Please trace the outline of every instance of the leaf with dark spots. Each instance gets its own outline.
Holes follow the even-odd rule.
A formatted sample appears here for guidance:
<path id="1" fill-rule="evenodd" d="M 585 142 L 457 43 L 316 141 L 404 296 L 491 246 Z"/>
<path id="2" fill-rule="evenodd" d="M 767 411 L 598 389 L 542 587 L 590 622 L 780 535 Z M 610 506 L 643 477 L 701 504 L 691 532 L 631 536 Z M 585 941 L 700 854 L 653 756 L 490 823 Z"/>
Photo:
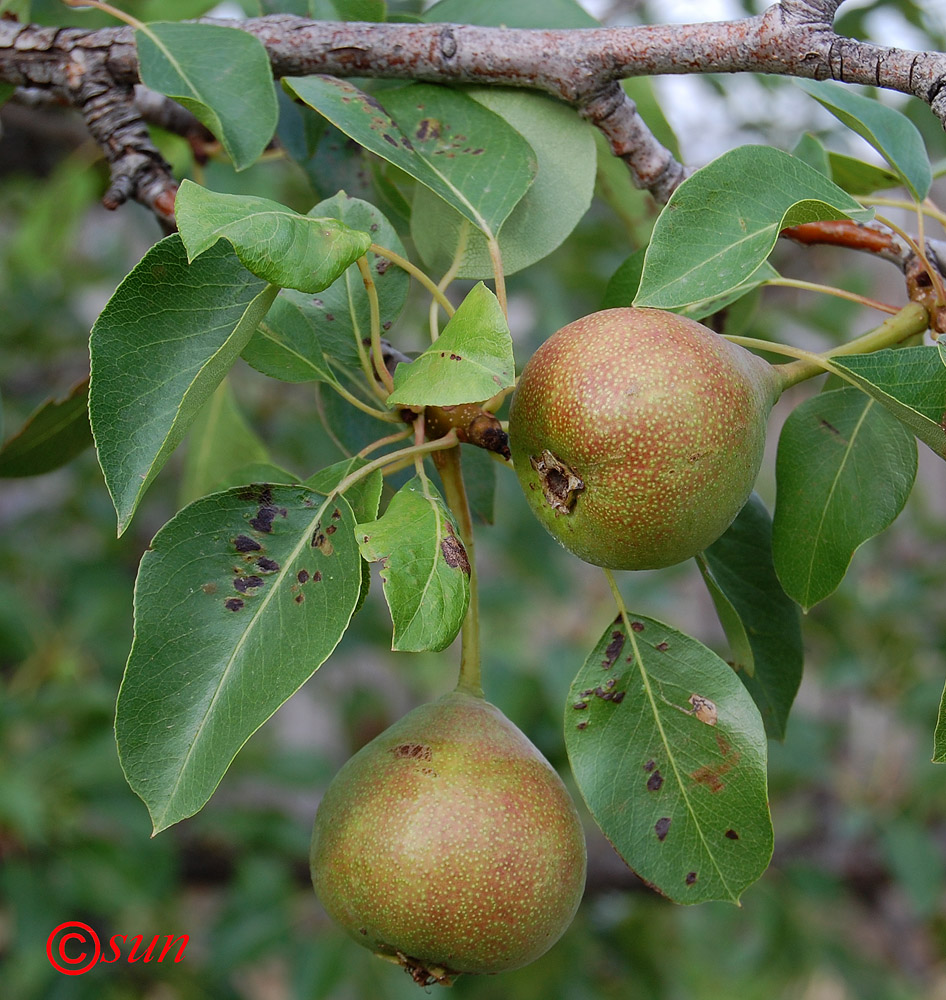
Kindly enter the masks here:
<path id="1" fill-rule="evenodd" d="M 237 552 L 243 553 L 256 551 L 260 551 L 262 548 L 261 544 L 248 536 L 240 534 L 232 541 Z"/>
<path id="2" fill-rule="evenodd" d="M 312 581 L 317 583 L 322 581 L 323 577 L 321 571 L 317 570 L 312 574 Z"/>
<path id="3" fill-rule="evenodd" d="M 658 819 L 654 827 L 656 834 L 658 840 L 662 842 L 666 837 L 671 824 L 671 818 L 667 817 L 663 817 Z"/>
<path id="4" fill-rule="evenodd" d="M 316 523 L 327 516 L 329 498 L 303 486 L 272 486 L 271 508 L 287 512 L 272 535 L 266 536 L 266 556 L 253 553 L 249 560 L 233 551 L 242 526 L 258 509 L 258 497 L 248 500 L 235 489 L 209 494 L 187 506 L 160 530 L 142 560 L 135 592 L 135 637 L 118 701 L 115 726 L 120 760 L 131 787 L 145 800 L 157 832 L 198 811 L 212 794 L 235 755 L 255 731 L 301 686 L 337 645 L 347 627 L 361 594 L 363 569 L 354 534 L 355 520 L 345 500 L 335 499 L 341 511 L 330 580 L 306 590 L 305 602 L 296 602 L 297 573 L 314 558 L 307 544 Z M 259 558 L 267 558 L 280 568 L 256 572 Z M 219 596 L 207 598 L 203 588 L 215 583 Z"/>
<path id="5" fill-rule="evenodd" d="M 262 533 L 271 533 L 272 529 L 272 525 L 277 513 L 276 509 L 272 507 L 260 507 L 256 517 L 249 521 L 250 526 Z"/>
<path id="6" fill-rule="evenodd" d="M 566 745 L 576 783 L 599 827 L 638 876 L 674 901 L 692 903 L 719 899 L 734 902 L 765 869 L 773 851 L 766 782 L 766 737 L 757 707 L 733 670 L 717 655 L 692 638 L 654 619 L 638 617 L 608 624 L 571 685 L 566 712 L 574 723 L 565 726 Z M 708 724 L 709 701 L 719 711 L 715 724 Z M 686 886 L 686 875 L 696 870 L 699 883 Z M 723 836 L 727 829 L 739 830 L 739 840 Z M 614 658 L 610 671 L 602 674 L 602 663 Z M 577 700 L 587 705 L 580 713 L 573 712 Z M 578 715 L 588 727 L 577 731 Z M 616 632 L 625 639 L 619 653 Z M 700 692 L 696 700 L 686 701 L 692 691 Z M 666 834 L 672 817 L 672 836 Z"/>
<path id="7" fill-rule="evenodd" d="M 295 603 L 299 604 L 303 603 L 305 598 L 303 594 L 299 593 L 294 599 Z"/>
<path id="8" fill-rule="evenodd" d="M 267 557 L 262 557 L 256 560 L 256 564 L 259 568 L 261 570 L 265 572 L 278 572 L 280 568 L 279 563 Z"/>
<path id="9" fill-rule="evenodd" d="M 685 882 L 687 886 L 691 886 L 696 882 L 698 877 L 696 871 L 691 871 L 686 875 Z"/>
<path id="10" fill-rule="evenodd" d="M 731 840 L 739 840 L 739 835 L 736 831 L 732 829 L 728 829 L 725 833 L 726 837 Z"/>
<path id="11" fill-rule="evenodd" d="M 305 569 L 301 569 L 297 575 L 297 579 L 300 584 L 305 584 L 309 579 L 309 572 Z"/>

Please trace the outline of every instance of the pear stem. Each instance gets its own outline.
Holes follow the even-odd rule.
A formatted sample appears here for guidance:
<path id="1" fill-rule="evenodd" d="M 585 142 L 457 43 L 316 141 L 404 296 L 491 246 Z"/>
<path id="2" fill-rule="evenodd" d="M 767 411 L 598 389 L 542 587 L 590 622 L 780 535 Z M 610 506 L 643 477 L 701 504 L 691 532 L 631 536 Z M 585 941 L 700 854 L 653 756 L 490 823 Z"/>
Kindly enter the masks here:
<path id="1" fill-rule="evenodd" d="M 483 697 L 481 677 L 480 631 L 477 575 L 474 548 L 473 524 L 460 461 L 460 450 L 458 446 L 447 450 L 435 452 L 432 457 L 442 479 L 447 504 L 457 520 L 461 541 L 465 547 L 470 569 L 470 600 L 461 633 L 461 660 L 457 689 L 479 697 Z"/>
<path id="2" fill-rule="evenodd" d="M 727 335 L 726 339 L 743 346 L 794 357 L 799 360 L 774 367 L 782 381 L 782 390 L 828 371 L 844 376 L 831 363 L 832 358 L 851 354 L 868 353 L 898 345 L 925 331 L 930 323 L 927 310 L 917 303 L 909 303 L 896 314 L 874 329 L 846 343 L 819 354 L 780 344 L 772 343 L 754 338 Z"/>

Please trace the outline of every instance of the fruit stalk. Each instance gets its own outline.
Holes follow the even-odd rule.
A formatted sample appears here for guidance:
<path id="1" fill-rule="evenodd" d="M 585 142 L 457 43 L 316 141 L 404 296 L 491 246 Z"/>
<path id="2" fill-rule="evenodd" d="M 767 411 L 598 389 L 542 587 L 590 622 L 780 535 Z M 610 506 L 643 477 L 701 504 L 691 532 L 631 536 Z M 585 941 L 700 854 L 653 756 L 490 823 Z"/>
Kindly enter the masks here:
<path id="1" fill-rule="evenodd" d="M 433 457 L 443 483 L 446 503 L 456 518 L 461 541 L 465 547 L 470 567 L 470 600 L 461 633 L 461 661 L 457 689 L 481 697 L 483 693 L 481 681 L 478 588 L 472 520 L 460 462 L 460 450 L 459 446 L 446 450 L 433 453 Z"/>

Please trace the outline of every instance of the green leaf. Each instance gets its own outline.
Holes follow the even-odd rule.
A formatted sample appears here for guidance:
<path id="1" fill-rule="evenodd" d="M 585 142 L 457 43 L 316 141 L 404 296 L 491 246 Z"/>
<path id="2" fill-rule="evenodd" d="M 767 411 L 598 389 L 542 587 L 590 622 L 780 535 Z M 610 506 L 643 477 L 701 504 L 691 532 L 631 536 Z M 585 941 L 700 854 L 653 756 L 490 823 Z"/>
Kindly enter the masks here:
<path id="1" fill-rule="evenodd" d="M 315 299 L 298 297 L 317 332 L 325 352 L 338 361 L 355 367 L 359 365 L 358 341 L 365 342 L 370 339 L 370 306 L 359 268 L 352 264 L 341 278 L 327 288 Z M 374 243 L 405 257 L 407 253 L 393 226 L 378 208 L 368 202 L 347 196 L 343 190 L 314 207 L 310 213 L 337 219 L 353 228 L 369 234 Z M 407 272 L 370 251 L 367 255 L 377 294 L 382 331 L 387 331 L 401 313 L 407 300 L 410 282 Z"/>
<path id="2" fill-rule="evenodd" d="M 299 477 L 289 471 L 270 462 L 250 462 L 233 469 L 216 485 L 217 491 L 223 491 L 239 486 L 258 484 L 294 485 L 300 482 Z"/>
<path id="3" fill-rule="evenodd" d="M 385 0 L 308 0 L 309 16 L 314 19 L 372 22 L 383 22 L 386 17 L 386 7 Z"/>
<path id="4" fill-rule="evenodd" d="M 142 496 L 203 406 L 231 367 L 273 301 L 277 290 L 250 275 L 226 243 L 213 248 L 189 266 L 180 236 L 171 235 L 152 247 L 119 286 L 93 327 L 90 344 L 91 372 L 89 405 L 91 424 L 103 473 L 118 516 L 119 535 L 125 530 Z"/>
<path id="5" fill-rule="evenodd" d="M 683 181 L 659 215 L 647 253 L 636 305 L 674 309 L 730 293 L 754 273 L 770 254 L 782 229 L 807 222 L 847 217 L 864 222 L 874 215 L 812 166 L 784 152 L 767 146 L 741 146 L 727 152 Z"/>
<path id="6" fill-rule="evenodd" d="M 285 87 L 365 148 L 391 162 L 437 194 L 488 237 L 496 235 L 507 216 L 531 184 L 536 168 L 535 158 L 527 142 L 504 121 L 458 90 L 429 84 L 416 84 L 383 93 L 385 106 L 347 81 L 323 75 L 282 81 Z"/>
<path id="7" fill-rule="evenodd" d="M 726 294 L 697 302 L 678 310 L 681 314 L 698 321 L 727 308 L 744 296 L 768 282 L 779 278 L 779 274 L 769 262 L 765 261 L 746 279 Z"/>
<path id="8" fill-rule="evenodd" d="M 731 647 L 733 666 L 758 707 L 768 736 L 784 739 L 788 716 L 801 680 L 804 659 L 799 608 L 784 592 L 775 572 L 772 554 L 772 521 L 761 499 L 754 493 L 729 529 L 698 558 L 701 571 L 712 596 Z"/>
<path id="9" fill-rule="evenodd" d="M 937 346 L 917 346 L 897 349 L 885 349 L 869 354 L 833 358 L 832 363 L 852 377 L 861 388 L 888 409 L 939 456 L 946 458 L 946 371 Z"/>
<path id="10" fill-rule="evenodd" d="M 423 20 L 430 23 L 449 23 L 518 28 L 571 29 L 600 27 L 600 23 L 588 13 L 574 0 L 517 0 L 514 5 L 505 0 L 441 0 L 425 12 Z"/>
<path id="11" fill-rule="evenodd" d="M 793 156 L 802 160 L 826 176 L 831 176 L 829 153 L 819 139 L 810 133 L 804 133 L 792 151 Z"/>
<path id="12" fill-rule="evenodd" d="M 903 424 L 857 388 L 847 387 L 814 396 L 797 407 L 785 422 L 779 440 L 776 465 L 777 493 L 773 527 L 773 555 L 776 571 L 786 592 L 806 611 L 833 592 L 844 577 L 854 552 L 861 544 L 887 527 L 898 515 L 910 493 L 917 470 L 916 442 Z"/>
<path id="13" fill-rule="evenodd" d="M 824 81 L 796 80 L 796 85 L 805 91 L 849 128 L 861 136 L 881 154 L 917 200 L 922 201 L 928 193 L 932 182 L 932 170 L 923 139 L 917 127 L 902 113 L 875 100 L 856 93 L 849 88 Z"/>
<path id="14" fill-rule="evenodd" d="M 224 486 L 235 471 L 248 465 L 266 463 L 269 457 L 266 447 L 248 424 L 238 405 L 229 381 L 224 379 L 198 413 L 189 431 L 178 502 L 183 506 L 192 501 Z"/>
<path id="15" fill-rule="evenodd" d="M 456 638 L 465 616 L 470 594 L 470 565 L 452 517 L 432 486 L 415 477 L 397 492 L 381 519 L 356 525 L 358 543 L 364 558 L 372 562 L 380 561 L 384 593 L 390 610 L 394 627 L 392 649 L 401 651 L 442 650 Z"/>
<path id="16" fill-rule="evenodd" d="M 250 486 L 206 496 L 182 510 L 159 531 L 142 560 L 135 591 L 135 636 L 118 700 L 115 729 L 121 763 L 130 785 L 147 804 L 156 833 L 197 811 L 206 803 L 242 745 L 311 675 L 332 652 L 347 628 L 361 588 L 361 562 L 355 541 L 353 514 L 343 498 L 328 499 L 301 486 Z"/>
<path id="17" fill-rule="evenodd" d="M 934 733 L 934 745 L 932 762 L 939 763 L 946 763 L 946 687 L 944 687 L 935 728 Z"/>
<path id="18" fill-rule="evenodd" d="M 847 155 L 831 152 L 829 156 L 830 172 L 833 181 L 845 190 L 854 195 L 868 195 L 876 191 L 898 186 L 902 183 L 899 176 L 888 170 Z"/>
<path id="19" fill-rule="evenodd" d="M 181 184 L 176 198 L 175 215 L 181 236 L 191 262 L 222 238 L 229 241 L 243 265 L 254 274 L 277 285 L 307 292 L 321 291 L 333 282 L 369 248 L 372 239 L 368 234 L 354 230 L 334 219 L 301 215 L 274 201 L 261 197 L 224 194 L 211 191 L 185 179 Z"/>
<path id="20" fill-rule="evenodd" d="M 730 667 L 694 639 L 652 619 L 632 615 L 630 634 L 620 619 L 608 627 L 572 683 L 566 708 L 565 741 L 576 782 L 598 825 L 631 868 L 650 885 L 675 902 L 690 903 L 718 900 L 737 902 L 742 892 L 763 873 L 772 854 L 773 837 L 767 802 L 765 732 L 756 706 Z"/>
<path id="21" fill-rule="evenodd" d="M 450 405 L 485 400 L 515 383 L 515 367 L 511 336 L 501 308 L 494 294 L 480 281 L 467 295 L 434 344 L 410 364 L 400 364 L 394 371 L 394 389 L 388 400 L 389 405 L 407 406 Z"/>
<path id="22" fill-rule="evenodd" d="M 376 469 L 347 488 L 343 494 L 351 509 L 357 522 L 373 520 L 377 517 L 383 486 L 383 476 L 380 470 Z M 367 460 L 354 456 L 321 469 L 304 482 L 307 487 L 326 494 L 333 492 L 344 479 L 368 464 Z"/>
<path id="23" fill-rule="evenodd" d="M 176 100 L 189 110 L 218 138 L 237 169 L 242 170 L 257 160 L 272 138 L 279 117 L 269 56 L 263 44 L 254 36 L 235 28 L 214 24 L 160 22 L 147 25 L 135 32 L 142 84 Z"/>
<path id="24" fill-rule="evenodd" d="M 503 224 L 498 236 L 504 271 L 507 275 L 524 269 L 547 256 L 564 242 L 588 210 L 594 190 L 596 167 L 594 129 L 571 108 L 551 98 L 521 90 L 494 88 L 469 88 L 465 93 L 497 114 L 526 139 L 534 151 L 539 168 L 535 180 Z M 411 217 L 413 239 L 422 258 L 430 267 L 444 269 L 451 265 L 462 245 L 457 277 L 480 279 L 492 277 L 493 267 L 486 239 L 470 227 L 462 215 L 432 196 L 426 188 L 416 188 Z"/>
<path id="25" fill-rule="evenodd" d="M 30 415 L 20 430 L 0 447 L 0 478 L 39 475 L 60 467 L 73 459 L 92 443 L 88 412 L 88 379 L 76 384 L 65 398 L 48 400 Z"/>
<path id="26" fill-rule="evenodd" d="M 333 383 L 336 379 L 324 357 L 311 309 L 285 294 L 280 294 L 243 350 L 242 358 L 258 371 L 270 377 L 289 382 L 323 381 Z"/>

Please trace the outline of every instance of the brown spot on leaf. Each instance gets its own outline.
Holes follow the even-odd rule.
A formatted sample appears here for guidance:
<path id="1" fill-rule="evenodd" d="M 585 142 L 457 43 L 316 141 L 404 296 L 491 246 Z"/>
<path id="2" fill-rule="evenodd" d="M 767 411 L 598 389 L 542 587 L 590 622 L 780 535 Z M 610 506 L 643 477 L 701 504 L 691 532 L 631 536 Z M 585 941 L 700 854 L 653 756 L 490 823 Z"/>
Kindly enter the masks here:
<path id="1" fill-rule="evenodd" d="M 470 564 L 465 550 L 459 539 L 452 532 L 441 541 L 441 551 L 444 559 L 449 566 L 454 569 L 459 569 L 468 576 L 470 575 Z"/>
<path id="2" fill-rule="evenodd" d="M 300 584 L 305 584 L 309 579 L 309 574 L 307 570 L 303 569 L 297 573 L 297 579 Z"/>
<path id="3" fill-rule="evenodd" d="M 658 791 L 662 786 L 664 780 L 659 769 L 655 769 L 651 774 L 647 781 L 647 789 L 650 791 Z"/>
<path id="4" fill-rule="evenodd" d="M 613 704 L 618 704 L 622 702 L 625 698 L 626 692 L 622 690 L 613 693 L 611 700 Z"/>
<path id="5" fill-rule="evenodd" d="M 697 874 L 695 871 L 691 871 L 686 875 L 685 880 L 686 885 L 690 886 L 694 884 L 697 880 Z"/>
<path id="6" fill-rule="evenodd" d="M 657 651 L 666 652 L 669 648 L 669 644 L 666 642 L 661 642 L 654 647 Z"/>
<path id="7" fill-rule="evenodd" d="M 211 595 L 216 593 L 218 588 L 216 583 L 212 582 L 208 582 L 202 586 L 202 591 L 206 594 Z"/>
<path id="8" fill-rule="evenodd" d="M 602 662 L 603 669 L 610 669 L 619 657 L 625 643 L 626 637 L 622 631 L 616 630 L 611 633 L 611 640 L 605 650 L 605 658 Z"/>
<path id="9" fill-rule="evenodd" d="M 725 786 L 722 778 L 736 766 L 741 758 L 741 753 L 733 752 L 729 744 L 724 741 L 720 748 L 723 753 L 723 759 L 712 765 L 705 765 L 690 773 L 690 777 L 698 784 L 702 785 L 714 794 L 722 791 Z M 726 750 L 722 750 L 723 744 Z"/>
<path id="10" fill-rule="evenodd" d="M 243 553 L 262 550 L 262 546 L 256 541 L 248 536 L 241 534 L 236 537 L 233 541 L 236 551 Z"/>
<path id="11" fill-rule="evenodd" d="M 441 132 L 441 124 L 436 118 L 424 118 L 419 122 L 414 136 L 420 141 L 433 140 L 440 138 Z"/>
<path id="12" fill-rule="evenodd" d="M 304 600 L 304 594 L 300 593 L 295 596 L 294 600 L 297 604 L 301 604 Z"/>
<path id="13" fill-rule="evenodd" d="M 313 582 L 322 582 L 322 572 L 317 570 L 313 573 L 312 578 Z"/>
<path id="14" fill-rule="evenodd" d="M 728 839 L 735 840 L 739 840 L 739 836 L 736 831 L 732 829 L 728 829 L 725 833 L 725 835 Z"/>
<path id="15" fill-rule="evenodd" d="M 671 823 L 671 818 L 667 817 L 661 817 L 655 824 L 655 832 L 658 840 L 662 842 L 665 838 L 669 830 Z"/>
<path id="16" fill-rule="evenodd" d="M 718 715 L 717 708 L 714 702 L 709 699 L 694 693 L 688 698 L 689 703 L 693 706 L 692 713 L 700 721 L 706 724 L 716 726 L 718 719 Z M 728 743 L 726 750 L 723 750 L 724 756 L 728 751 Z"/>
<path id="17" fill-rule="evenodd" d="M 584 719 L 576 724 L 576 729 L 582 730 L 586 728 L 588 724 L 588 720 Z"/>
<path id="18" fill-rule="evenodd" d="M 634 631 L 639 633 L 644 631 L 644 627 L 643 623 L 636 621 L 631 622 L 631 629 Z"/>
<path id="19" fill-rule="evenodd" d="M 272 559 L 265 557 L 261 557 L 255 562 L 259 569 L 265 572 L 275 572 L 279 571 L 280 567 L 279 563 Z"/>
<path id="20" fill-rule="evenodd" d="M 241 593 L 246 594 L 248 590 L 257 588 L 263 585 L 264 581 L 261 577 L 253 575 L 254 576 L 236 577 L 233 581 L 234 588 Z"/>
<path id="21" fill-rule="evenodd" d="M 653 760 L 649 760 L 643 765 L 643 769 L 648 772 L 653 771 L 656 766 L 656 762 Z"/>
<path id="22" fill-rule="evenodd" d="M 237 598 L 229 598 L 224 602 L 224 606 L 231 611 L 240 611 L 244 606 L 244 600 Z"/>

